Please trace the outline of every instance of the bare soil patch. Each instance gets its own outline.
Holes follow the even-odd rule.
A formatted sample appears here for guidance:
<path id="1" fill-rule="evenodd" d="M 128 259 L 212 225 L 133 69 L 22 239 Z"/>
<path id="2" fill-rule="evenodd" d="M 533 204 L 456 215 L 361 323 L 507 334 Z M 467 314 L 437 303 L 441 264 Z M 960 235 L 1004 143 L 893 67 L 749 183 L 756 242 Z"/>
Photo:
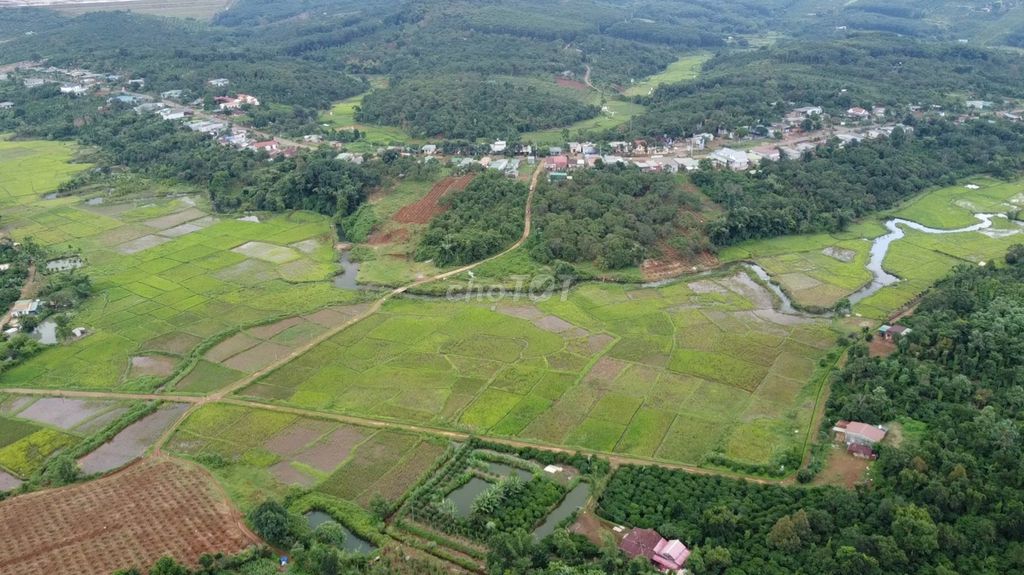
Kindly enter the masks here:
<path id="1" fill-rule="evenodd" d="M 329 423 L 309 421 L 296 424 L 285 429 L 263 443 L 264 448 L 282 457 L 289 457 L 294 455 L 326 433 L 329 428 Z"/>
<path id="2" fill-rule="evenodd" d="M 180 355 L 186 354 L 202 341 L 200 338 L 194 335 L 182 332 L 174 332 L 150 340 L 141 346 L 143 350 L 147 350 L 160 351 Z"/>
<path id="3" fill-rule="evenodd" d="M 498 312 L 509 316 L 527 320 L 536 320 L 544 317 L 544 313 L 539 310 L 535 307 L 529 306 L 507 305 L 499 305 L 495 308 Z"/>
<path id="4" fill-rule="evenodd" d="M 557 333 L 562 333 L 575 327 L 574 325 L 554 315 L 548 315 L 531 322 L 537 327 L 544 330 Z"/>
<path id="5" fill-rule="evenodd" d="M 357 304 L 359 305 L 342 306 L 326 308 L 309 315 L 303 317 L 308 320 L 328 328 L 335 327 L 348 321 L 365 311 L 369 306 L 369 304 Z"/>
<path id="6" fill-rule="evenodd" d="M 473 174 L 457 177 L 449 177 L 441 180 L 434 185 L 428 194 L 418 201 L 400 209 L 394 217 L 396 222 L 410 224 L 428 224 L 432 218 L 444 212 L 445 208 L 440 203 L 441 199 L 452 193 L 465 189 L 473 179 Z"/>
<path id="7" fill-rule="evenodd" d="M 588 337 L 587 344 L 588 348 L 591 353 L 597 353 L 604 349 L 614 341 L 614 337 L 606 334 L 598 334 Z"/>
<path id="8" fill-rule="evenodd" d="M 897 347 L 895 342 L 883 338 L 876 335 L 869 344 L 869 353 L 870 357 L 888 357 L 897 351 Z"/>
<path id="9" fill-rule="evenodd" d="M 251 328 L 245 332 L 258 339 L 268 339 L 287 329 L 303 322 L 301 317 L 291 317 L 274 323 Z"/>
<path id="10" fill-rule="evenodd" d="M 609 357 L 602 357 L 597 361 L 593 367 L 584 378 L 584 382 L 592 382 L 596 381 L 605 382 L 611 382 L 624 370 L 627 365 L 626 363 Z"/>
<path id="11" fill-rule="evenodd" d="M 235 355 L 253 347 L 260 343 L 259 340 L 243 332 L 235 335 L 227 339 L 216 345 L 206 353 L 204 357 L 211 362 L 221 362 Z"/>
<path id="12" fill-rule="evenodd" d="M 561 87 L 581 91 L 587 91 L 589 88 L 585 83 L 560 76 L 555 76 L 555 83 Z"/>
<path id="13" fill-rule="evenodd" d="M 150 376 L 165 377 L 173 373 L 176 362 L 173 358 L 158 355 L 148 356 L 135 356 L 131 358 L 131 365 L 128 378 L 133 379 L 137 377 Z"/>
<path id="14" fill-rule="evenodd" d="M 289 462 L 285 461 L 274 465 L 267 470 L 276 480 L 285 485 L 298 485 L 304 487 L 311 487 L 316 484 L 316 478 L 299 471 L 293 467 Z"/>
<path id="15" fill-rule="evenodd" d="M 615 533 L 607 523 L 601 519 L 591 510 L 587 509 L 580 512 L 575 523 L 569 527 L 569 532 L 582 535 L 597 546 L 604 546 L 604 539 L 610 536 L 615 538 L 617 543 L 624 537 L 625 531 L 621 534 Z"/>
<path id="16" fill-rule="evenodd" d="M 210 476 L 194 465 L 178 460 L 160 458 L 146 461 L 110 476 L 91 482 L 19 496 L 0 503 L 0 572 L 30 575 L 106 575 L 118 569 L 134 566 L 146 569 L 166 554 L 195 569 L 201 554 L 219 552 L 233 554 L 260 541 L 245 528 L 237 511 L 231 507 Z"/>
<path id="17" fill-rule="evenodd" d="M 328 438 L 307 450 L 294 459 L 324 472 L 331 472 L 345 460 L 351 452 L 365 437 L 359 429 L 351 427 L 342 427 L 331 434 Z"/>
<path id="18" fill-rule="evenodd" d="M 641 264 L 641 270 L 646 281 L 656 281 L 676 277 L 683 274 L 715 268 L 719 263 L 718 259 L 712 254 L 704 252 L 694 256 L 684 256 L 676 249 L 663 242 L 657 246 L 661 253 L 660 257 L 645 259 Z"/>
<path id="19" fill-rule="evenodd" d="M 834 485 L 852 489 L 859 483 L 863 481 L 867 470 L 870 466 L 870 460 L 858 458 L 848 454 L 843 446 L 832 445 L 826 466 L 816 478 L 813 483 L 817 485 Z"/>
<path id="20" fill-rule="evenodd" d="M 374 232 L 367 238 L 367 243 L 376 246 L 390 244 L 403 243 L 409 240 L 410 236 L 409 230 L 404 228 L 400 228 L 387 231 L 379 230 Z"/>
<path id="21" fill-rule="evenodd" d="M 164 431 L 181 417 L 188 407 L 184 404 L 170 404 L 162 407 L 154 413 L 147 416 L 124 429 L 111 440 L 78 461 L 83 473 L 90 474 L 107 472 L 123 466 L 144 454 L 149 447 L 154 444 Z"/>
<path id="22" fill-rule="evenodd" d="M 252 373 L 269 365 L 285 357 L 291 352 L 291 348 L 271 342 L 264 342 L 248 350 L 238 354 L 223 362 L 224 366 L 248 373 Z"/>

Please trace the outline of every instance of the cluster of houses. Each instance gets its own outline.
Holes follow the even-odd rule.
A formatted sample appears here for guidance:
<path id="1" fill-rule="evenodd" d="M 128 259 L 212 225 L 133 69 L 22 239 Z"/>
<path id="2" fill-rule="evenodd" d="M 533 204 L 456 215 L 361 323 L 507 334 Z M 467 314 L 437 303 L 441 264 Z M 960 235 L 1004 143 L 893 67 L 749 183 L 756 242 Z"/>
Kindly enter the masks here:
<path id="1" fill-rule="evenodd" d="M 856 457 L 873 460 L 877 458 L 877 454 L 874 448 L 876 444 L 880 443 L 887 435 L 887 429 L 881 426 L 875 426 L 865 423 L 853 421 L 839 420 L 832 429 L 835 434 L 835 441 L 845 443 L 848 453 Z"/>

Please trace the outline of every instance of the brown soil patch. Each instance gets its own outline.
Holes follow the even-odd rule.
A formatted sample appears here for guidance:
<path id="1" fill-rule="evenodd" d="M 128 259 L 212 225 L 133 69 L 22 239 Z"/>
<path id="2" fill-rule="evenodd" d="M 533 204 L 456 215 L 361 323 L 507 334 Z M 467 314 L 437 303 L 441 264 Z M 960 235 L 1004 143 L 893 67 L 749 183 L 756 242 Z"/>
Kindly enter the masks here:
<path id="1" fill-rule="evenodd" d="M 291 317 L 271 324 L 255 327 L 245 331 L 254 338 L 264 339 L 268 339 L 287 329 L 296 325 L 304 321 L 299 317 Z"/>
<path id="2" fill-rule="evenodd" d="M 859 483 L 863 482 L 866 472 L 870 465 L 871 461 L 855 457 L 847 453 L 844 447 L 840 445 L 833 445 L 830 449 L 828 460 L 825 468 L 814 480 L 814 485 L 834 485 L 852 489 Z"/>
<path id="3" fill-rule="evenodd" d="M 131 365 L 128 378 L 133 379 L 137 377 L 150 376 L 165 377 L 173 373 L 176 362 L 176 360 L 172 358 L 164 356 L 135 356 L 131 358 Z"/>
<path id="4" fill-rule="evenodd" d="M 544 313 L 539 310 L 535 307 L 529 306 L 507 305 L 498 305 L 496 309 L 498 312 L 509 316 L 527 320 L 535 320 L 544 317 Z"/>
<path id="5" fill-rule="evenodd" d="M 717 267 L 720 263 L 716 256 L 708 252 L 703 252 L 695 256 L 683 257 L 678 250 L 663 242 L 657 246 L 662 256 L 658 258 L 646 259 L 641 263 L 641 271 L 648 282 L 677 277 L 683 274 L 712 269 Z"/>
<path id="6" fill-rule="evenodd" d="M 160 351 L 180 355 L 184 355 L 190 351 L 201 342 L 201 338 L 191 334 L 180 332 L 173 332 L 150 340 L 142 345 L 142 350 L 149 350 Z"/>
<path id="7" fill-rule="evenodd" d="M 602 357 L 597 361 L 593 367 L 584 378 L 585 382 L 601 381 L 604 382 L 611 382 L 624 370 L 627 365 L 626 363 L 609 357 Z"/>
<path id="8" fill-rule="evenodd" d="M 211 362 L 220 363 L 237 354 L 253 347 L 260 343 L 260 341 L 243 332 L 230 337 L 216 345 L 206 353 L 204 357 Z"/>
<path id="9" fill-rule="evenodd" d="M 288 356 L 291 351 L 291 348 L 272 342 L 264 342 L 248 350 L 238 354 L 223 362 L 226 367 L 248 373 L 253 373 L 267 366 Z"/>
<path id="10" fill-rule="evenodd" d="M 298 485 L 304 487 L 312 487 L 316 482 L 315 478 L 297 470 L 291 466 L 289 462 L 280 462 L 269 468 L 268 469 L 269 473 L 277 480 L 281 483 L 287 485 Z"/>
<path id="11" fill-rule="evenodd" d="M 587 343 L 588 348 L 591 353 L 596 353 L 601 351 L 604 349 L 614 341 L 614 337 L 606 334 L 597 334 L 588 338 Z"/>
<path id="12" fill-rule="evenodd" d="M 172 228 L 193 220 L 204 218 L 207 214 L 196 208 L 187 208 L 185 210 L 161 217 L 145 221 L 144 224 L 150 227 L 162 230 Z"/>
<path id="13" fill-rule="evenodd" d="M 556 76 L 555 81 L 558 86 L 575 90 L 584 91 L 589 89 L 585 83 L 560 76 Z"/>
<path id="14" fill-rule="evenodd" d="M 386 232 L 378 230 L 372 233 L 367 239 L 367 243 L 371 245 L 381 245 L 403 243 L 408 241 L 410 237 L 409 229 L 400 228 Z"/>
<path id="15" fill-rule="evenodd" d="M 444 178 L 435 184 L 427 195 L 420 200 L 414 203 L 401 208 L 394 217 L 394 220 L 400 223 L 415 224 L 427 224 L 434 217 L 446 211 L 440 202 L 444 197 L 454 192 L 465 189 L 473 179 L 474 175 L 464 175 L 466 176 Z"/>
<path id="16" fill-rule="evenodd" d="M 596 516 L 594 512 L 590 510 L 583 510 L 578 514 L 576 522 L 569 527 L 569 532 L 582 535 L 599 547 L 603 547 L 607 538 L 614 538 L 617 544 L 624 537 L 625 531 L 621 534 L 616 534 L 611 528 L 607 522 Z"/>
<path id="17" fill-rule="evenodd" d="M 890 340 L 887 340 L 882 337 L 875 335 L 869 345 L 869 357 L 888 357 L 897 351 L 897 346 L 895 342 Z"/>
<path id="18" fill-rule="evenodd" d="M 360 304 L 358 305 L 342 306 L 326 308 L 304 317 L 306 319 L 324 327 L 332 328 L 342 324 L 362 313 L 369 307 L 369 304 Z"/>
<path id="19" fill-rule="evenodd" d="M 537 327 L 543 330 L 558 333 L 564 332 L 573 328 L 574 325 L 554 315 L 548 315 L 531 322 Z"/>
<path id="20" fill-rule="evenodd" d="M 106 575 L 118 569 L 134 566 L 146 569 L 162 556 L 169 556 L 194 568 L 201 554 L 219 552 L 233 554 L 260 541 L 245 528 L 237 511 L 231 507 L 210 476 L 194 465 L 178 460 L 152 459 L 130 467 L 119 473 L 91 482 L 19 496 L 0 503 L 0 572 L 27 575 Z"/>
<path id="21" fill-rule="evenodd" d="M 346 459 L 351 452 L 365 437 L 361 430 L 351 427 L 343 427 L 331 433 L 328 438 L 300 454 L 295 460 L 308 465 L 316 469 L 326 472 L 332 471 Z"/>
<path id="22" fill-rule="evenodd" d="M 324 422 L 309 421 L 294 425 L 285 429 L 264 442 L 263 446 L 269 451 L 280 456 L 289 457 L 297 453 L 327 432 L 330 426 Z"/>

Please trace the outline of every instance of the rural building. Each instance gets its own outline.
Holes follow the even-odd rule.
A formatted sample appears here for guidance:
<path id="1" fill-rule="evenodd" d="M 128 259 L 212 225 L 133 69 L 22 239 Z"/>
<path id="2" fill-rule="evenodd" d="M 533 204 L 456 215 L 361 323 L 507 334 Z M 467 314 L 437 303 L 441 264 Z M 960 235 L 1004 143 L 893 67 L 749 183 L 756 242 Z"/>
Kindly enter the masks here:
<path id="1" fill-rule="evenodd" d="M 877 459 L 878 455 L 873 449 L 865 445 L 856 444 L 852 444 L 847 447 L 847 452 L 851 455 L 859 458 L 872 460 Z"/>
<path id="2" fill-rule="evenodd" d="M 342 152 L 336 156 L 336 160 L 352 163 L 358 165 L 362 164 L 364 162 L 364 158 L 362 155 L 346 152 Z"/>
<path id="3" fill-rule="evenodd" d="M 46 80 L 38 78 L 27 78 L 22 82 L 26 88 L 33 88 L 41 86 L 45 84 Z"/>
<path id="4" fill-rule="evenodd" d="M 544 168 L 549 171 L 567 171 L 569 164 L 568 157 L 564 155 L 557 155 L 545 159 Z"/>
<path id="5" fill-rule="evenodd" d="M 633 528 L 619 544 L 619 548 L 631 558 L 640 557 L 645 557 L 649 560 L 663 573 L 680 573 L 691 551 L 679 540 L 666 540 L 656 531 L 648 529 Z"/>
<path id="6" fill-rule="evenodd" d="M 893 325 L 893 326 L 886 324 L 879 327 L 878 332 L 886 341 L 894 341 L 898 338 L 904 336 L 912 331 L 911 329 L 901 325 Z"/>
<path id="7" fill-rule="evenodd" d="M 0 110 L 12 109 L 14 107 L 14 103 L 9 101 L 4 101 L 6 102 L 0 102 Z"/>
<path id="8" fill-rule="evenodd" d="M 980 110 L 993 106 L 993 102 L 981 100 L 970 100 L 966 102 L 966 106 L 969 108 Z"/>
<path id="9" fill-rule="evenodd" d="M 579 154 L 583 152 L 583 145 L 578 142 L 569 142 L 568 144 L 569 152 L 573 154 Z"/>
<path id="10" fill-rule="evenodd" d="M 551 182 L 560 182 L 568 180 L 568 174 L 565 172 L 550 172 L 548 175 L 548 180 Z"/>
<path id="11" fill-rule="evenodd" d="M 549 156 L 553 156 L 562 155 L 564 151 L 563 148 L 553 146 L 548 148 L 548 154 Z"/>
<path id="12" fill-rule="evenodd" d="M 491 153 L 500 153 L 504 152 L 507 148 L 507 141 L 497 140 L 490 145 Z"/>
<path id="13" fill-rule="evenodd" d="M 692 146 L 690 147 L 700 150 L 704 150 L 715 138 L 714 134 L 706 133 L 700 133 L 693 136 L 691 140 Z"/>
<path id="14" fill-rule="evenodd" d="M 11 268 L 11 264 L 9 263 L 3 263 L 5 264 L 0 264 L 0 272 L 4 272 L 9 270 Z"/>
<path id="15" fill-rule="evenodd" d="M 219 133 L 227 127 L 223 123 L 207 121 L 198 121 L 185 124 L 190 130 L 206 134 L 212 134 Z"/>
<path id="16" fill-rule="evenodd" d="M 76 84 L 77 85 L 64 85 L 60 87 L 60 93 L 64 94 L 68 94 L 76 96 L 82 95 L 87 93 L 88 89 L 84 86 Z"/>
<path id="17" fill-rule="evenodd" d="M 211 86 L 218 87 L 227 87 L 230 83 L 229 79 L 222 78 L 213 79 L 208 81 Z"/>
<path id="18" fill-rule="evenodd" d="M 613 151 L 619 153 L 623 153 L 629 151 L 629 146 L 628 142 L 622 141 L 615 141 L 607 143 Z"/>
<path id="19" fill-rule="evenodd" d="M 36 315 L 40 309 L 41 303 L 39 299 L 31 300 L 26 299 L 17 301 L 12 305 L 10 316 L 16 318 L 32 315 Z"/>
<path id="20" fill-rule="evenodd" d="M 428 155 L 434 155 L 437 151 L 437 146 L 433 144 L 426 144 L 421 149 L 422 153 Z"/>
<path id="21" fill-rule="evenodd" d="M 715 163 L 729 168 L 735 170 L 746 170 L 749 166 L 750 161 L 746 152 L 741 151 L 730 148 L 722 148 L 712 153 L 709 157 Z"/>
<path id="22" fill-rule="evenodd" d="M 794 109 L 793 111 L 798 114 L 807 118 L 814 116 L 823 114 L 823 109 L 818 106 L 808 106 Z"/>
<path id="23" fill-rule="evenodd" d="M 160 97 L 163 99 L 180 99 L 184 96 L 184 91 L 179 89 L 175 89 L 177 90 L 172 90 L 161 92 Z"/>
<path id="24" fill-rule="evenodd" d="M 268 141 L 263 141 L 257 142 L 251 145 L 251 149 L 255 151 L 264 151 L 272 154 L 280 150 L 278 144 L 275 140 L 270 140 Z"/>
<path id="25" fill-rule="evenodd" d="M 518 177 L 519 160 L 513 159 L 500 159 L 490 162 L 487 168 L 501 172 L 505 175 L 512 178 Z"/>
<path id="26" fill-rule="evenodd" d="M 244 105 L 259 106 L 260 102 L 258 99 L 250 95 L 244 94 L 239 94 L 235 97 L 218 97 L 214 99 L 219 105 L 219 109 L 224 110 L 235 110 L 240 108 Z"/>
<path id="27" fill-rule="evenodd" d="M 699 169 L 700 162 L 693 158 L 683 157 L 681 158 L 677 158 L 677 162 L 680 166 L 682 168 L 689 172 Z"/>
<path id="28" fill-rule="evenodd" d="M 861 119 L 869 117 L 871 113 L 865 109 L 860 107 L 854 107 L 847 110 L 847 116 L 851 118 L 857 119 Z"/>
<path id="29" fill-rule="evenodd" d="M 886 429 L 880 426 L 875 426 L 860 422 L 854 422 L 843 420 L 839 420 L 832 429 L 835 433 L 836 440 L 845 442 L 848 447 L 851 445 L 860 445 L 871 447 L 884 439 L 887 433 Z"/>

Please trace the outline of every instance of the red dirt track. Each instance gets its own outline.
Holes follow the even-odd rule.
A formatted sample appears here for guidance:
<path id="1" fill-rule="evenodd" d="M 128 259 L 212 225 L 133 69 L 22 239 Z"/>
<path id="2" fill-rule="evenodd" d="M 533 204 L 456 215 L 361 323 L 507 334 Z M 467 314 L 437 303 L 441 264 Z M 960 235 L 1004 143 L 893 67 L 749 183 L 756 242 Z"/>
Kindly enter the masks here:
<path id="1" fill-rule="evenodd" d="M 211 476 L 193 464 L 164 458 L 151 458 L 111 475 L 91 482 L 18 496 L 0 504 L 0 573 L 26 575 L 108 575 L 119 568 L 139 567 L 145 571 L 162 556 L 168 555 L 195 568 L 200 555 L 213 552 L 236 553 L 260 540 L 243 526 L 239 513 L 229 504 Z"/>
<path id="2" fill-rule="evenodd" d="M 451 193 L 465 189 L 473 179 L 473 174 L 457 177 L 448 177 L 436 183 L 427 195 L 415 203 L 405 206 L 398 211 L 394 218 L 398 223 L 419 224 L 426 224 L 434 217 L 445 211 L 444 207 L 440 204 L 440 200 Z"/>

